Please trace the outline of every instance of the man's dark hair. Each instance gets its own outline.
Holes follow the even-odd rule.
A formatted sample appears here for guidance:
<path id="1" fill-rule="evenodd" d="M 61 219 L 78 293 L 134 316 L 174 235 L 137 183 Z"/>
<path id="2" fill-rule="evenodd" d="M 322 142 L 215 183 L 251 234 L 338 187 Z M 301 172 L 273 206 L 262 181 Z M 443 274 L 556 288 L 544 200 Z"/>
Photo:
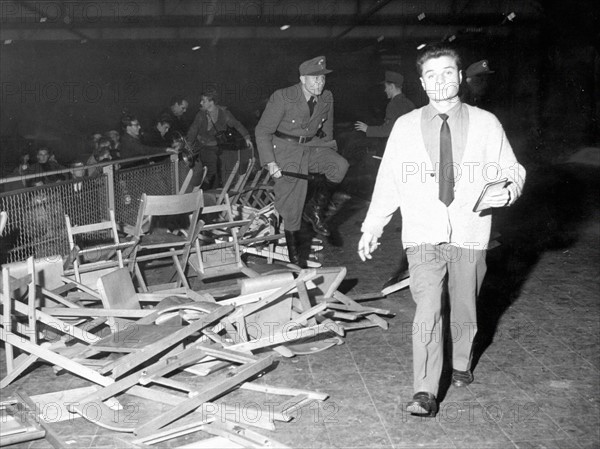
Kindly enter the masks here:
<path id="1" fill-rule="evenodd" d="M 175 104 L 180 104 L 184 101 L 187 101 L 185 97 L 182 95 L 175 95 L 170 98 L 170 100 L 169 105 L 171 106 Z"/>
<path id="2" fill-rule="evenodd" d="M 129 126 L 135 121 L 139 121 L 137 117 L 133 114 L 125 113 L 121 118 L 121 127 L 123 131 L 124 132 L 128 126 Z"/>
<path id="3" fill-rule="evenodd" d="M 200 97 L 206 97 L 209 101 L 213 101 L 215 103 L 219 102 L 218 101 L 218 93 L 216 89 L 210 88 L 201 93 Z"/>
<path id="4" fill-rule="evenodd" d="M 155 125 L 158 124 L 169 123 L 167 124 L 172 125 L 173 120 L 171 116 L 167 114 L 162 114 L 156 119 L 155 124 Z"/>
<path id="5" fill-rule="evenodd" d="M 426 61 L 444 56 L 448 56 L 455 59 L 456 64 L 458 69 L 460 72 L 462 64 L 460 56 L 455 49 L 445 44 L 433 44 L 425 47 L 418 56 L 416 61 L 416 65 L 417 71 L 421 77 L 422 73 L 422 67 Z"/>

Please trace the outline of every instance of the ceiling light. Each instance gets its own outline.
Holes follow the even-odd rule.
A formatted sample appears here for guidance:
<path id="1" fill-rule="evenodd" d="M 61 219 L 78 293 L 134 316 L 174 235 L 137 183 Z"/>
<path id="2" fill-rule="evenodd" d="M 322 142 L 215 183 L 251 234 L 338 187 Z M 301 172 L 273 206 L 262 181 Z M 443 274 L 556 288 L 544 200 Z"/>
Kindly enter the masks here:
<path id="1" fill-rule="evenodd" d="M 287 25 L 282 25 L 280 28 L 280 30 L 284 31 L 290 28 L 290 25 L 286 24 Z"/>
<path id="2" fill-rule="evenodd" d="M 417 50 L 420 50 L 424 48 L 427 44 L 424 43 L 420 44 L 417 48 Z"/>
<path id="3" fill-rule="evenodd" d="M 193 52 L 194 51 L 198 51 L 197 50 L 201 49 L 201 46 L 196 46 L 192 47 Z"/>

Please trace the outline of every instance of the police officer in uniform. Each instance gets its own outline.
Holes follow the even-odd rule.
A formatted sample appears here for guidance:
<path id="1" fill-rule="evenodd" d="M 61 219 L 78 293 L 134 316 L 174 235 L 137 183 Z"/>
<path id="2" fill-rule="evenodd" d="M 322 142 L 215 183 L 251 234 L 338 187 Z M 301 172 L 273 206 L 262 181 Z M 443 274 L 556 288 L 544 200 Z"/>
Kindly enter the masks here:
<path id="1" fill-rule="evenodd" d="M 404 78 L 400 73 L 389 70 L 385 72 L 385 79 L 383 82 L 387 98 L 390 100 L 386 108 L 385 120 L 381 126 L 370 126 L 363 122 L 359 121 L 355 122 L 355 130 L 365 132 L 367 137 L 376 137 L 387 138 L 390 134 L 393 126 L 397 118 L 415 109 L 415 105 L 403 94 L 402 89 Z"/>
<path id="2" fill-rule="evenodd" d="M 270 98 L 255 130 L 256 141 L 261 163 L 267 166 L 274 179 L 275 206 L 284 221 L 286 239 L 290 262 L 302 267 L 306 267 L 306 261 L 299 251 L 302 243 L 300 231 L 307 190 L 307 180 L 285 175 L 281 171 L 300 174 L 317 173 L 324 175 L 326 180 L 315 192 L 304 213 L 304 218 L 311 223 L 316 233 L 328 236 L 330 232 L 324 220 L 324 212 L 333 191 L 343 179 L 348 169 L 348 161 L 337 153 L 336 143 L 333 139 L 333 96 L 329 90 L 324 90 L 325 75 L 332 71 L 326 68 L 326 60 L 323 55 L 304 62 L 299 67 L 300 83 L 274 92 Z"/>

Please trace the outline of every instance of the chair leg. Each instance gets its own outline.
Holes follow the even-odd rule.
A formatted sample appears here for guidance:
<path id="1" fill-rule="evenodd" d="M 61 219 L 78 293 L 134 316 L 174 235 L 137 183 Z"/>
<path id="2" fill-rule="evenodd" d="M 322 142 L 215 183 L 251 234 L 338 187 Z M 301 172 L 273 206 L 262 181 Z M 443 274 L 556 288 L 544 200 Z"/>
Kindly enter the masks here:
<path id="1" fill-rule="evenodd" d="M 172 258 L 174 262 L 175 266 L 176 269 L 179 276 L 180 280 L 177 284 L 178 288 L 182 283 L 185 288 L 189 289 L 190 287 L 180 262 L 176 254 L 173 254 Z M 175 252 L 172 248 L 171 252 Z"/>
<path id="2" fill-rule="evenodd" d="M 4 388 L 14 381 L 16 379 L 30 366 L 37 361 L 38 357 L 34 355 L 21 354 L 21 355 L 11 361 L 12 368 L 8 369 L 7 367 L 8 374 L 0 381 L 0 389 Z M 7 350 L 10 346 L 11 354 L 12 352 L 13 346 L 6 342 L 4 343 Z"/>
<path id="3" fill-rule="evenodd" d="M 135 262 L 134 265 L 134 272 L 139 284 L 141 292 L 147 293 L 148 289 L 143 277 L 142 273 L 137 262 Z"/>

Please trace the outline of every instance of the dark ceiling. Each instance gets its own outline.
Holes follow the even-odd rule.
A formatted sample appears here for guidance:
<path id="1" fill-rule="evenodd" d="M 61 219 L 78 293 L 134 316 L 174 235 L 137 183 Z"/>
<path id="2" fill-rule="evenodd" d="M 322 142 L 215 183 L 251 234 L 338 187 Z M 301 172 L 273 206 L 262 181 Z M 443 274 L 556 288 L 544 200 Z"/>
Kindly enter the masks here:
<path id="1" fill-rule="evenodd" d="M 101 40 L 137 40 L 156 39 L 209 41 L 213 43 L 223 39 L 338 39 L 343 37 L 349 39 L 417 39 L 435 36 L 440 39 L 462 32 L 481 32 L 482 27 L 494 33 L 502 33 L 513 24 L 530 28 L 539 22 L 545 13 L 540 1 L 423 0 L 282 0 L 219 1 L 175 0 L 124 1 L 36 1 L 1 1 L 2 28 L 0 34 L 2 41 Z M 290 28 L 281 30 L 285 24 Z"/>

